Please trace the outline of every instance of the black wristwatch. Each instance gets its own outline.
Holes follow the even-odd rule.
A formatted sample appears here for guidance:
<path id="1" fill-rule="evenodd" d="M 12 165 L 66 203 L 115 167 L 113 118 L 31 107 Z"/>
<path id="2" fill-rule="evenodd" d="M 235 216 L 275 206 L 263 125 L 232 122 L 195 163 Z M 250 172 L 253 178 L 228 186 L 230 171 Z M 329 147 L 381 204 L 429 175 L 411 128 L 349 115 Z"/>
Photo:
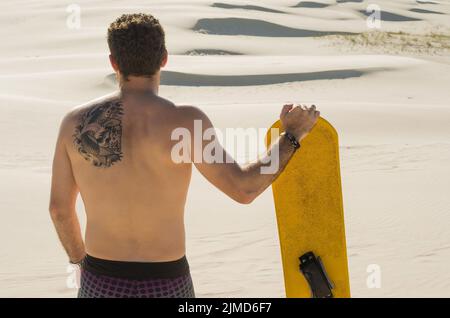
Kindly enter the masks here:
<path id="1" fill-rule="evenodd" d="M 297 140 L 292 134 L 288 132 L 285 132 L 281 134 L 283 135 L 289 140 L 291 144 L 294 148 L 294 150 L 296 150 L 300 148 L 301 146 L 299 142 Z"/>

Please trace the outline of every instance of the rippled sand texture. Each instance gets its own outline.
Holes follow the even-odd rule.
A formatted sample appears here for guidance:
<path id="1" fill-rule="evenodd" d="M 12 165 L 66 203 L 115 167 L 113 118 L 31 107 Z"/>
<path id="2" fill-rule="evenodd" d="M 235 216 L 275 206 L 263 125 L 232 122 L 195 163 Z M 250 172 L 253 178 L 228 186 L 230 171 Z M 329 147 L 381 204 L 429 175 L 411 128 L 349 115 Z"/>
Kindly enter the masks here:
<path id="1" fill-rule="evenodd" d="M 239 1 L 134 1 L 78 0 L 81 10 L 81 29 L 69 29 L 66 24 L 68 2 L 57 0 L 3 0 L 1 13 L 0 88 L 0 134 L 2 138 L 0 154 L 0 209 L 2 216 L 0 235 L 0 296 L 74 297 L 76 290 L 67 288 L 66 256 L 57 241 L 47 210 L 51 162 L 59 120 L 69 108 L 115 90 L 114 76 L 109 66 L 105 37 L 107 25 L 123 12 L 150 12 L 157 16 L 166 28 L 170 60 L 163 73 L 161 94 L 177 103 L 194 104 L 207 112 L 218 127 L 268 127 L 277 118 L 282 104 L 289 101 L 315 104 L 340 133 L 344 201 L 352 293 L 354 297 L 450 296 L 450 231 L 450 106 L 449 1 L 374 0 L 381 10 L 381 29 L 373 30 L 367 27 L 367 1 L 356 0 L 291 1 L 287 0 Z M 284 297 L 281 265 L 271 190 L 267 191 L 250 206 L 241 206 L 233 202 L 194 173 L 186 214 L 188 253 L 198 296 L 263 297 Z M 377 264 L 381 270 L 381 288 L 367 288 L 369 264 Z M 239 159 L 254 158 L 256 153 L 239 153 Z M 78 202 L 80 217 L 84 220 L 82 203 Z"/>

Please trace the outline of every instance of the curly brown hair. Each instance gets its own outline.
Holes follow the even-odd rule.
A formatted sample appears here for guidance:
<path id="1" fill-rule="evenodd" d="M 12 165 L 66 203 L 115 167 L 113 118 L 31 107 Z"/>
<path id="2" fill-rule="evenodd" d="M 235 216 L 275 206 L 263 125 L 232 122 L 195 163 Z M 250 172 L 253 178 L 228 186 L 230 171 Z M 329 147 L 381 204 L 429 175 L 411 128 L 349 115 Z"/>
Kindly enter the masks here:
<path id="1" fill-rule="evenodd" d="M 110 51 L 118 66 L 120 72 L 126 81 L 129 75 L 150 77 L 159 71 L 162 62 L 166 53 L 165 38 L 165 32 L 157 19 L 150 14 L 137 13 L 139 14 L 124 14 L 118 18 L 109 26 L 107 38 Z"/>

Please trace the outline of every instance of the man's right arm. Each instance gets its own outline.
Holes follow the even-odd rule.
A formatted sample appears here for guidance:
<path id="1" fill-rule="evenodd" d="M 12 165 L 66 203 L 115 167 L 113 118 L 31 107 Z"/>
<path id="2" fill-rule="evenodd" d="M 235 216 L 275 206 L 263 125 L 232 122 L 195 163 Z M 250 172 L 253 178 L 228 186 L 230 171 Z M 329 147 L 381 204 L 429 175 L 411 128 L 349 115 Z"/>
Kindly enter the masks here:
<path id="1" fill-rule="evenodd" d="M 193 161 L 196 167 L 203 176 L 220 190 L 236 201 L 245 204 L 250 203 L 270 185 L 277 178 L 289 161 L 295 151 L 294 146 L 288 138 L 282 135 L 276 140 L 266 152 L 263 157 L 256 161 L 244 166 L 239 165 L 235 160 L 233 160 L 219 142 L 215 133 L 213 133 L 211 140 L 202 140 L 201 146 L 196 143 L 197 138 L 193 137 L 192 143 L 191 154 L 196 152 L 203 155 L 203 150 L 212 140 L 215 141 L 214 149 L 222 154 L 224 159 L 222 162 L 217 162 L 206 160 Z M 311 108 L 289 104 L 283 106 L 280 117 L 283 126 L 286 132 L 288 132 L 299 142 L 308 134 L 316 122 L 320 114 L 313 105 Z M 205 130 L 215 131 L 211 122 L 205 114 L 196 108 L 189 109 L 190 114 L 189 118 L 193 120 L 201 120 L 202 126 L 202 137 Z M 277 156 L 278 164 L 276 169 L 270 173 L 262 173 L 262 168 L 267 167 L 269 160 L 274 160 L 274 156 Z M 195 132 L 193 128 L 191 132 Z"/>

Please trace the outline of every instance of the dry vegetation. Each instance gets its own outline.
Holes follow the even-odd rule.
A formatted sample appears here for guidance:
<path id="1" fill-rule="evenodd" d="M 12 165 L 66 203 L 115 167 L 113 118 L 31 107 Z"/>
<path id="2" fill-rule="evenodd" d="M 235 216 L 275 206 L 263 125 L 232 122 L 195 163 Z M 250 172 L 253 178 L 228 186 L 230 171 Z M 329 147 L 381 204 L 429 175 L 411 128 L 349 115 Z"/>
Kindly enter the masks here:
<path id="1" fill-rule="evenodd" d="M 330 41 L 332 45 L 336 45 L 346 50 L 354 50 L 369 51 L 375 53 L 398 53 L 423 54 L 444 55 L 450 53 L 450 33 L 447 34 L 430 32 L 425 34 L 414 34 L 402 32 L 394 32 L 372 31 L 357 34 L 347 35 L 341 35 L 327 36 L 326 38 Z"/>

